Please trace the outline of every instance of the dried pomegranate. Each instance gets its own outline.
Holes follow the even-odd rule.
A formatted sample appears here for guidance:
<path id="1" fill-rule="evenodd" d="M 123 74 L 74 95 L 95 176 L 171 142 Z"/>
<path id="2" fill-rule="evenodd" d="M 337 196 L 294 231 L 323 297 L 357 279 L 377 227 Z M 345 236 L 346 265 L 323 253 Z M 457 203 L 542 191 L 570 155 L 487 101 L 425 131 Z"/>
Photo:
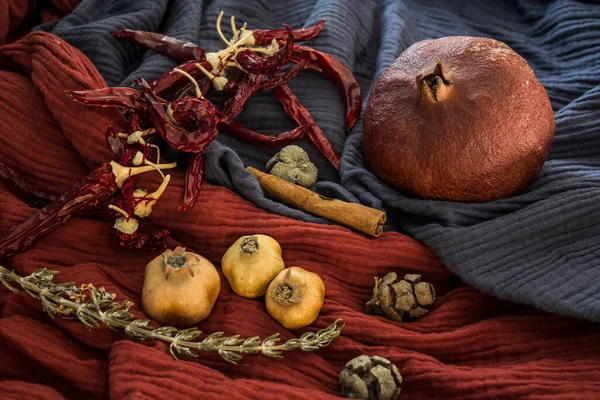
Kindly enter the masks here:
<path id="1" fill-rule="evenodd" d="M 504 43 L 492 39 L 469 37 L 446 37 L 416 43 L 407 49 L 378 79 L 374 85 L 364 114 L 363 141 L 365 162 L 375 175 L 391 186 L 423 197 L 461 201 L 487 201 L 513 195 L 524 189 L 536 176 L 549 152 L 555 129 L 555 121 L 552 108 L 546 91 L 536 78 L 527 62 Z"/>

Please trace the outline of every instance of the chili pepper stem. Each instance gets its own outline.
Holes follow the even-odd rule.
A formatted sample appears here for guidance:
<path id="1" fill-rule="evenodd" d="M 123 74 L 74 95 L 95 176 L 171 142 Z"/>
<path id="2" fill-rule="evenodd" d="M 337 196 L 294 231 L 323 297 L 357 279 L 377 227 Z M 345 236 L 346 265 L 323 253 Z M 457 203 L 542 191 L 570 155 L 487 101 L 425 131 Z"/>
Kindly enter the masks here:
<path id="1" fill-rule="evenodd" d="M 123 215 L 125 218 L 129 218 L 129 214 L 124 210 L 117 206 L 111 204 L 107 206 L 109 207 L 108 208 L 117 212 Z"/>
<path id="2" fill-rule="evenodd" d="M 137 132 L 142 132 L 139 134 L 138 135 L 142 137 L 147 135 L 152 134 L 156 132 L 154 128 L 148 128 L 148 129 L 140 131 L 137 131 L 130 134 L 120 132 L 118 135 L 121 138 L 128 139 L 129 137 Z"/>
<path id="3" fill-rule="evenodd" d="M 228 82 L 227 78 L 220 76 L 218 76 L 205 69 L 200 63 L 196 63 L 195 66 L 210 79 L 214 86 L 216 90 L 221 91 L 222 91 L 225 86 Z M 192 77 L 187 74 L 186 75 L 194 81 Z M 197 88 L 197 84 L 196 82 L 196 86 Z M 198 87 L 197 90 L 199 90 Z"/>
<path id="4" fill-rule="evenodd" d="M 173 71 L 178 73 L 184 76 L 190 80 L 194 86 L 196 94 L 196 97 L 200 98 L 201 96 L 202 98 L 202 93 L 196 80 L 190 75 L 186 72 L 178 68 L 174 68 Z M 201 64 L 196 64 L 196 66 L 200 65 Z"/>
<path id="5" fill-rule="evenodd" d="M 233 33 L 233 42 L 234 42 L 238 41 L 239 37 L 239 34 L 235 24 L 235 16 L 232 15 L 230 19 L 232 31 Z"/>
<path id="6" fill-rule="evenodd" d="M 112 204 L 107 207 L 123 215 L 123 217 L 117 218 L 113 227 L 117 230 L 123 233 L 128 234 L 133 234 L 138 229 L 139 225 L 138 221 L 130 216 L 128 212 Z"/>
<path id="7" fill-rule="evenodd" d="M 157 152 L 156 163 L 154 163 L 151 162 L 147 160 L 145 160 L 145 164 L 148 165 L 150 165 L 156 167 L 156 164 L 160 162 L 160 150 L 159 146 L 152 144 L 149 146 L 155 148 Z M 157 170 L 161 175 L 164 179 L 164 175 L 162 172 L 158 167 Z"/>
<path id="8" fill-rule="evenodd" d="M 142 199 L 134 208 L 134 214 L 139 217 L 143 218 L 148 216 L 152 211 L 153 206 L 155 205 L 157 201 L 166 189 L 170 180 L 170 174 L 164 177 L 163 181 L 159 187 L 156 191 L 150 194 L 145 193 L 143 190 L 138 190 L 134 193 L 134 197 L 141 197 Z"/>
<path id="9" fill-rule="evenodd" d="M 145 160 L 144 163 L 149 166 L 151 166 L 157 170 L 163 179 L 165 178 L 165 176 L 161 169 L 157 167 L 157 164 L 150 162 L 152 161 Z M 157 156 L 157 160 L 159 159 L 160 153 L 159 154 L 160 150 L 157 145 L 150 145 L 157 148 L 157 152 L 158 152 Z"/>
<path id="10" fill-rule="evenodd" d="M 132 163 L 136 166 L 137 166 L 141 165 L 144 160 L 144 156 L 142 152 L 138 151 L 137 151 L 133 159 L 132 158 Z"/>
<path id="11" fill-rule="evenodd" d="M 221 11 L 218 16 L 216 22 L 216 28 L 219 35 L 226 45 L 231 45 L 231 42 L 226 39 L 221 29 L 221 24 L 224 13 L 224 11 Z"/>
<path id="12" fill-rule="evenodd" d="M 115 176 L 115 181 L 120 189 L 124 183 L 129 177 L 158 169 L 171 169 L 176 167 L 177 165 L 175 162 L 167 164 L 157 164 L 145 166 L 137 167 L 126 167 L 119 164 L 114 161 L 111 161 L 112 172 Z"/>
<path id="13" fill-rule="evenodd" d="M 148 195 L 147 196 L 147 197 L 151 197 L 155 200 L 157 200 L 163 193 L 166 189 L 167 186 L 170 181 L 170 175 L 166 175 L 163 180 L 163 181 L 159 187 L 156 191 Z"/>

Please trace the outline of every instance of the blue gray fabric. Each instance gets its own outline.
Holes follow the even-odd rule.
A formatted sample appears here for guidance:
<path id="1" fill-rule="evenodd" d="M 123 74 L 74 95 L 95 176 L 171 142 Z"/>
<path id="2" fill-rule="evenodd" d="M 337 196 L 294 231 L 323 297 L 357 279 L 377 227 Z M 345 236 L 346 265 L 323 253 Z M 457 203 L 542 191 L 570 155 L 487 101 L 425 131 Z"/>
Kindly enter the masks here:
<path id="1" fill-rule="evenodd" d="M 155 31 L 197 43 L 211 51 L 222 48 L 214 24 L 219 11 L 235 15 L 238 22 L 247 21 L 250 28 L 278 28 L 285 22 L 298 29 L 326 18 L 325 30 L 310 46 L 337 56 L 352 69 L 361 85 L 365 99 L 374 80 L 406 48 L 419 40 L 454 35 L 484 36 L 502 40 L 527 59 L 550 95 L 557 122 L 557 131 L 551 154 L 535 182 L 522 195 L 483 204 L 470 204 L 425 200 L 388 188 L 364 168 L 361 147 L 361 120 L 348 136 L 344 133 L 343 103 L 334 83 L 304 72 L 289 85 L 342 155 L 342 167 L 339 176 L 305 139 L 300 142 L 320 169 L 317 192 L 387 210 L 390 222 L 386 229 L 403 232 L 425 242 L 461 279 L 490 294 L 565 315 L 600 321 L 600 5 L 592 1 L 556 0 L 472 1 L 452 0 L 354 0 L 239 1 L 143 0 L 84 0 L 72 14 L 55 23 L 40 28 L 58 35 L 84 52 L 93 61 L 110 86 L 127 85 L 137 76 L 152 80 L 177 64 L 171 60 L 111 36 L 111 32 L 121 28 Z M 207 151 L 206 180 L 235 190 L 264 209 L 306 221 L 326 222 L 264 198 L 254 179 L 243 169 L 246 164 L 261 168 L 277 150 L 257 148 L 221 134 Z M 252 100 L 239 119 L 259 132 L 276 133 L 294 126 L 269 92 Z"/>

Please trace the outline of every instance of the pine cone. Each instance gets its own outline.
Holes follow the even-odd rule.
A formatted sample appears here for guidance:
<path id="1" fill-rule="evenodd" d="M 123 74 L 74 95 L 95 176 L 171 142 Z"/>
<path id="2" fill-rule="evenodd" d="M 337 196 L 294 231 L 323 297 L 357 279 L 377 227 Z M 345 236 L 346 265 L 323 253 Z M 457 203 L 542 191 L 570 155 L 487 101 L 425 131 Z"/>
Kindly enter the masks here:
<path id="1" fill-rule="evenodd" d="M 415 319 L 425 315 L 435 300 L 435 291 L 433 286 L 429 283 L 425 282 L 421 282 L 421 275 L 415 274 L 407 274 L 399 281 L 396 272 L 390 272 L 382 278 L 375 278 L 375 284 L 372 297 L 366 304 L 365 313 L 383 316 L 391 320 L 398 322 Z"/>
<path id="2" fill-rule="evenodd" d="M 402 377 L 396 366 L 386 359 L 381 357 L 376 356 L 370 357 L 365 355 L 361 355 L 349 361 L 340 374 L 341 391 L 343 397 L 367 400 L 396 400 L 400 393 L 402 381 Z"/>

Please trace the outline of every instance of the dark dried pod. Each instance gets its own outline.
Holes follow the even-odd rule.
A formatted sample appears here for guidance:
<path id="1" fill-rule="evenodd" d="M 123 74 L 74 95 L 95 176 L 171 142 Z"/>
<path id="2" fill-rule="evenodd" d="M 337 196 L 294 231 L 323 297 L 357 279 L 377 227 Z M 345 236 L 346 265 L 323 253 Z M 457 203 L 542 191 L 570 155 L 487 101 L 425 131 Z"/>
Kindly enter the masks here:
<path id="1" fill-rule="evenodd" d="M 390 272 L 382 278 L 375 278 L 375 284 L 372 297 L 366 304 L 365 313 L 382 316 L 396 322 L 401 322 L 418 318 L 426 314 L 435 301 L 435 289 L 429 282 L 421 282 L 421 275 L 415 274 L 408 274 L 404 275 L 403 279 L 399 280 L 395 272 Z"/>
<path id="2" fill-rule="evenodd" d="M 341 392 L 343 397 L 348 398 L 371 400 L 392 400 L 397 399 L 401 391 L 402 377 L 397 367 L 388 360 L 382 357 L 361 355 L 349 361 L 345 366 L 340 375 Z"/>

